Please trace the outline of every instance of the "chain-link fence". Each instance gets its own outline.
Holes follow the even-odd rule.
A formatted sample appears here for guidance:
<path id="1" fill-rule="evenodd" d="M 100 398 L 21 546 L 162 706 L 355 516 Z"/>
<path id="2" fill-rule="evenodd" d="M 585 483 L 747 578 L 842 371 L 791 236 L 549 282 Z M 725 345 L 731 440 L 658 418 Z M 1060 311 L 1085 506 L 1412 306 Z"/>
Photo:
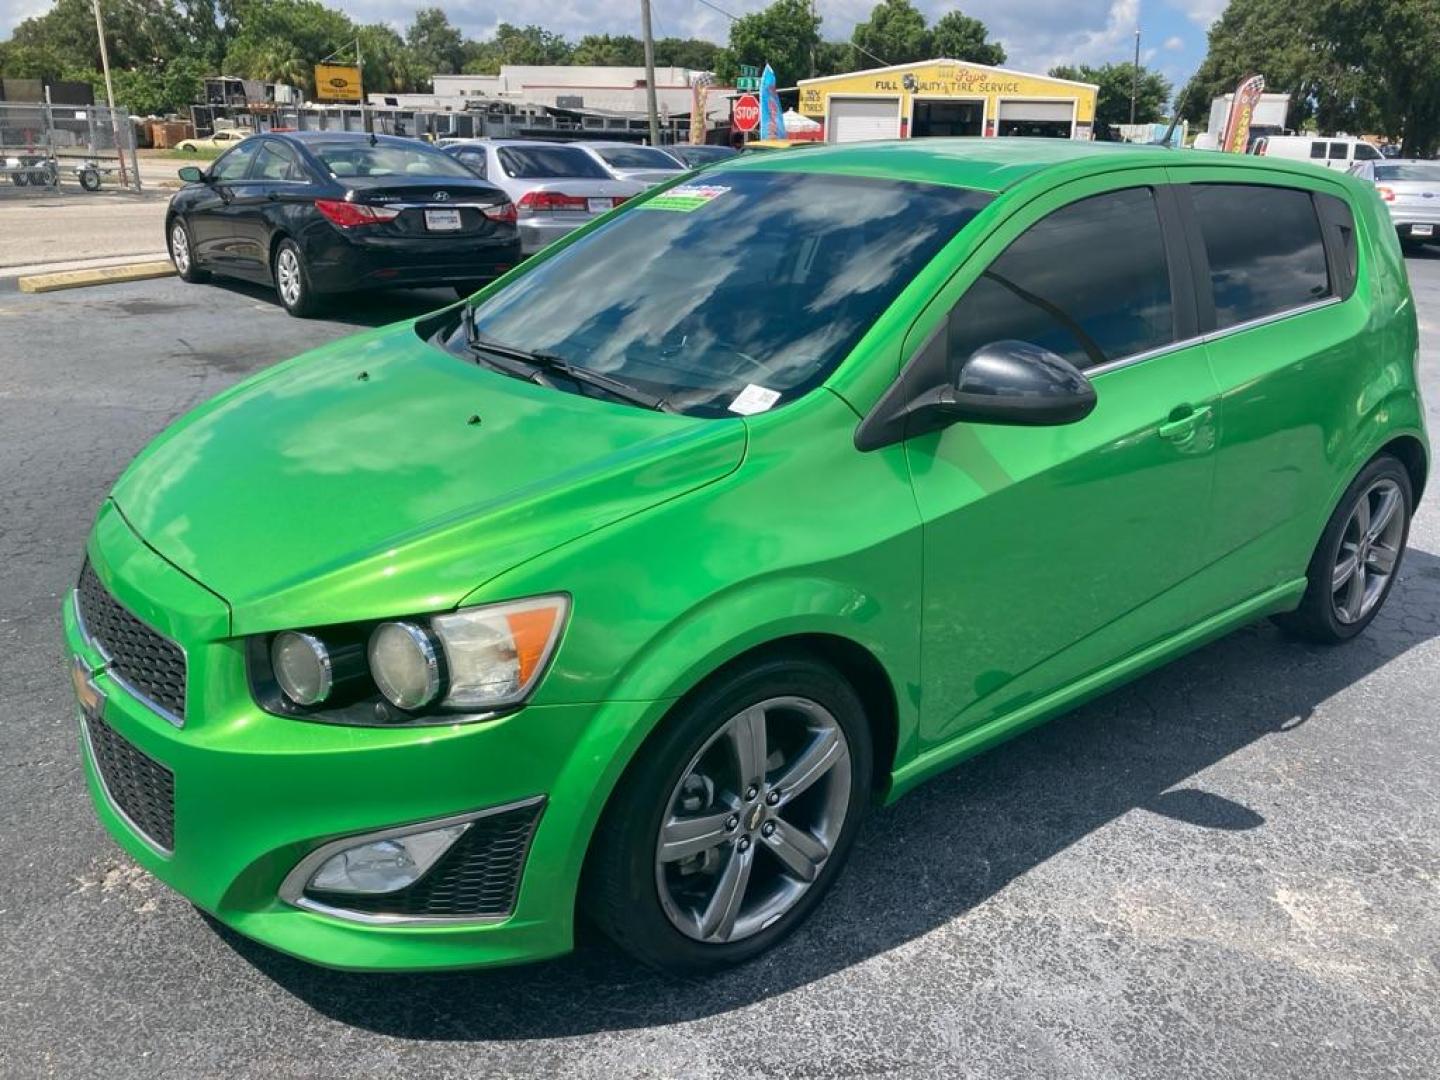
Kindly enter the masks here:
<path id="1" fill-rule="evenodd" d="M 106 107 L 0 102 L 0 188 L 25 189 L 53 189 L 74 184 L 87 191 L 97 191 L 104 185 L 139 192 L 140 185 L 134 129 L 126 110 Z"/>

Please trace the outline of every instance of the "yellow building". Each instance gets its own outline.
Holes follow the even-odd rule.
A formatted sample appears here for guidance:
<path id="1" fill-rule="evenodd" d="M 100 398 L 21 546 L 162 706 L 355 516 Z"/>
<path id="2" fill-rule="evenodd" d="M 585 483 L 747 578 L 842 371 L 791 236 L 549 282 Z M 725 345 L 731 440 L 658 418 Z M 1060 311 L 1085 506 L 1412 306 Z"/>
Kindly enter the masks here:
<path id="1" fill-rule="evenodd" d="M 888 138 L 963 135 L 1004 136 L 1011 135 L 1091 139 L 1098 87 L 1089 84 L 948 59 L 937 59 L 799 81 L 799 112 L 823 124 L 826 141 L 846 142 Z"/>

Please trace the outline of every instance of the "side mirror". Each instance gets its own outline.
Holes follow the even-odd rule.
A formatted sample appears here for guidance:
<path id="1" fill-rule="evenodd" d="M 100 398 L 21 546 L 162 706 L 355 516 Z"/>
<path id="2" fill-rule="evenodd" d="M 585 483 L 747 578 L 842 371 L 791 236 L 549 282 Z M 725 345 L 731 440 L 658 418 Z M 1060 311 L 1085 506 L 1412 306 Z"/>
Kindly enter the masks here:
<path id="1" fill-rule="evenodd" d="M 854 444 L 861 451 L 873 450 L 959 422 L 1038 426 L 1062 425 L 1081 420 L 1095 408 L 1095 389 L 1086 376 L 1061 356 L 1033 344 L 1016 340 L 1002 340 L 983 345 L 956 367 L 948 361 L 948 332 L 943 324 L 914 357 L 907 368 L 855 430 Z"/>
<path id="2" fill-rule="evenodd" d="M 190 165 L 182 166 L 178 171 L 178 175 L 181 180 L 190 183 L 202 183 L 206 182 L 206 174 L 198 166 Z"/>
<path id="3" fill-rule="evenodd" d="M 921 395 L 911 404 L 911 415 L 934 412 L 949 422 L 962 421 L 1034 426 L 1064 425 L 1084 418 L 1095 408 L 1096 394 L 1090 381 L 1066 359 L 1039 346 L 1024 341 L 1004 340 L 983 345 L 962 363 L 950 382 Z"/>

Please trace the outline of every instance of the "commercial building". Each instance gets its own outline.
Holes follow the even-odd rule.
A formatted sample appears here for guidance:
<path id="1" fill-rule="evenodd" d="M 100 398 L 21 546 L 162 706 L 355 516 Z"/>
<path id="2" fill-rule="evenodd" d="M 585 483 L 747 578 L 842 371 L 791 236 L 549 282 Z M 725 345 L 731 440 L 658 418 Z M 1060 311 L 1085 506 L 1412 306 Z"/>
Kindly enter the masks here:
<path id="1" fill-rule="evenodd" d="M 826 140 L 834 142 L 929 136 L 1019 136 L 1091 139 L 1098 87 L 1094 85 L 942 58 L 799 81 L 799 112 L 823 125 Z"/>

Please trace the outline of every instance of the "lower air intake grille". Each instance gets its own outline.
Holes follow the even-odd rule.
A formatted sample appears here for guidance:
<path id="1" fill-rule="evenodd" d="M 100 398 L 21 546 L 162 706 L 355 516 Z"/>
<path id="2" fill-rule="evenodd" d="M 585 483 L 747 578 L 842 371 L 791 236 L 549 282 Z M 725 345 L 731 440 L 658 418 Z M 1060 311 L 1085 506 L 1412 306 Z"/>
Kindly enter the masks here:
<path id="1" fill-rule="evenodd" d="M 383 895 L 363 895 L 306 889 L 304 895 L 308 900 L 331 908 L 366 914 L 421 918 L 486 918 L 507 916 L 513 910 L 525 859 L 543 804 L 538 802 L 501 813 L 476 819 L 424 877 L 407 888 Z"/>
<path id="2" fill-rule="evenodd" d="M 173 851 L 174 837 L 173 809 L 174 795 L 173 774 L 127 741 L 102 719 L 87 716 L 84 721 L 95 764 L 110 798 L 137 831 L 166 852 Z"/>

